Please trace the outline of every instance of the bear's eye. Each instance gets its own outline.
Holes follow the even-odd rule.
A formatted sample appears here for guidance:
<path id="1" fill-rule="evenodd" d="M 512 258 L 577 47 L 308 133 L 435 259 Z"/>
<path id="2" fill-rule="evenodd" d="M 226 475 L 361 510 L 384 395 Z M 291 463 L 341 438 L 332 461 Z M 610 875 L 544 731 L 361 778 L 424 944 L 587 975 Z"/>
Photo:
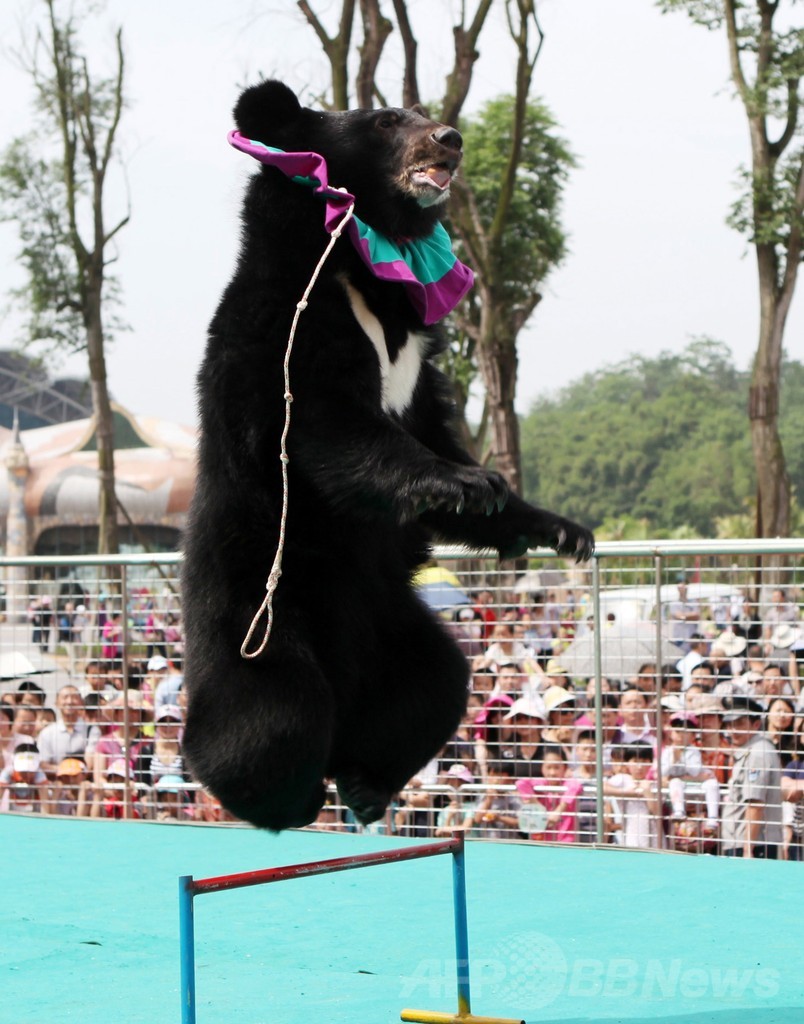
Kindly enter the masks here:
<path id="1" fill-rule="evenodd" d="M 399 121 L 398 116 L 393 114 L 383 114 L 377 121 L 377 127 L 387 130 L 396 127 Z"/>

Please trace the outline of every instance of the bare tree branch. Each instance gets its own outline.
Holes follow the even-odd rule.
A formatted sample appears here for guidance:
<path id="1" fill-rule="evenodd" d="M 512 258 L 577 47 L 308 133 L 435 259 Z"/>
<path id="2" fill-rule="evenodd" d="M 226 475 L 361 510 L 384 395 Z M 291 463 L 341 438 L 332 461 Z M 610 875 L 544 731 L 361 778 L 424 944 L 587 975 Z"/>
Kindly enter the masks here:
<path id="1" fill-rule="evenodd" d="M 364 35 L 364 43 L 359 47 L 360 59 L 356 80 L 356 92 L 358 107 L 369 109 L 373 106 L 376 73 L 385 43 L 393 28 L 392 23 L 381 14 L 378 0 L 360 0 L 360 4 Z"/>
<path id="2" fill-rule="evenodd" d="M 408 15 L 405 0 L 392 0 L 397 23 L 403 43 L 405 59 L 402 93 L 402 104 L 406 109 L 421 103 L 417 77 L 417 42 L 414 36 Z"/>

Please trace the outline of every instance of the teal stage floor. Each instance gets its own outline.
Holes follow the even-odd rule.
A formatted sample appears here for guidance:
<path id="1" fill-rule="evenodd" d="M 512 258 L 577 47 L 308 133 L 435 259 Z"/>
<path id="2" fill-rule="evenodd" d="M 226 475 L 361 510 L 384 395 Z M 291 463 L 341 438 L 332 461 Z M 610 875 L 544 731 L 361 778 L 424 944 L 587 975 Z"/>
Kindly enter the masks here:
<path id="1" fill-rule="evenodd" d="M 804 865 L 474 842 L 466 847 L 473 1013 L 520 1018 L 536 1022 L 617 1021 L 676 1024 L 803 1024 L 804 1014 Z M 0 1021 L 4 1024 L 180 1024 L 178 913 L 178 877 L 184 873 L 199 878 L 405 845 L 397 839 L 297 832 L 276 837 L 249 830 L 0 816 L 3 885 L 0 900 Z M 445 856 L 200 896 L 195 899 L 198 1024 L 393 1024 L 404 1006 L 453 1012 L 456 1008 L 450 856 Z"/>

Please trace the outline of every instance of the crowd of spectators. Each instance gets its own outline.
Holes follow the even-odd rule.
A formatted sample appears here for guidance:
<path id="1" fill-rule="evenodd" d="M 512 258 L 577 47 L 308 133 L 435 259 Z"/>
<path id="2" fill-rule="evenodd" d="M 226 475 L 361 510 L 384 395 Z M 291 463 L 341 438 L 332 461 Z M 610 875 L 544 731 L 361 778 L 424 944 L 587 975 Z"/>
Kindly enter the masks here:
<path id="1" fill-rule="evenodd" d="M 667 605 L 665 630 L 676 652 L 664 665 L 645 661 L 632 672 L 599 679 L 572 675 L 561 661 L 572 641 L 593 628 L 585 603 L 568 594 L 543 593 L 504 603 L 490 590 L 472 595 L 472 602 L 441 613 L 445 625 L 465 651 L 470 667 L 470 689 L 465 717 L 452 740 L 400 793 L 389 819 L 375 827 L 413 835 L 446 834 L 459 827 L 476 836 L 569 843 L 603 843 L 753 857 L 803 858 L 804 814 L 804 638 L 798 594 L 776 589 L 762 618 L 745 601 L 714 609 L 690 598 L 682 579 L 676 600 Z M 29 678 L 0 694 L 0 809 L 97 817 L 147 817 L 170 821 L 221 821 L 232 820 L 187 771 L 180 748 L 185 699 L 181 670 L 182 649 L 179 610 L 157 613 L 145 591 L 127 627 L 144 657 L 133 661 L 123 649 L 120 617 L 111 606 L 93 617 L 79 594 L 63 595 L 53 613 L 54 642 L 66 646 L 70 683 L 59 688 L 52 710 L 41 687 Z M 333 794 L 314 827 L 339 830 L 356 827 Z M 51 632 L 40 603 L 30 614 L 34 643 L 50 651 Z"/>
<path id="2" fill-rule="evenodd" d="M 548 593 L 494 607 L 490 591 L 474 595 L 473 603 L 443 617 L 464 650 L 472 666 L 469 710 L 457 736 L 402 794 L 395 822 L 400 831 L 418 835 L 463 827 L 473 835 L 561 842 L 601 842 L 637 847 L 801 860 L 804 829 L 804 639 L 798 594 L 775 589 L 763 617 L 743 599 L 712 607 L 690 598 L 683 578 L 675 600 L 667 604 L 663 629 L 675 654 L 664 664 L 645 661 L 632 672 L 599 679 L 573 676 L 562 663 L 562 653 L 592 625 L 582 603 Z"/>

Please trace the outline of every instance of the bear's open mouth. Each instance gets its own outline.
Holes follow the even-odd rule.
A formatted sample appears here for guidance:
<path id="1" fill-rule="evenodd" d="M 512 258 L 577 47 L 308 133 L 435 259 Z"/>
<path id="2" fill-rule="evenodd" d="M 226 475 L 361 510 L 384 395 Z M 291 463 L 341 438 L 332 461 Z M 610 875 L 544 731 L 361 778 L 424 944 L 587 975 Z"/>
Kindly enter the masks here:
<path id="1" fill-rule="evenodd" d="M 452 170 L 446 163 L 438 163 L 432 165 L 414 168 L 411 173 L 411 179 L 414 184 L 436 188 L 440 192 L 444 192 L 449 188 L 453 174 Z"/>

